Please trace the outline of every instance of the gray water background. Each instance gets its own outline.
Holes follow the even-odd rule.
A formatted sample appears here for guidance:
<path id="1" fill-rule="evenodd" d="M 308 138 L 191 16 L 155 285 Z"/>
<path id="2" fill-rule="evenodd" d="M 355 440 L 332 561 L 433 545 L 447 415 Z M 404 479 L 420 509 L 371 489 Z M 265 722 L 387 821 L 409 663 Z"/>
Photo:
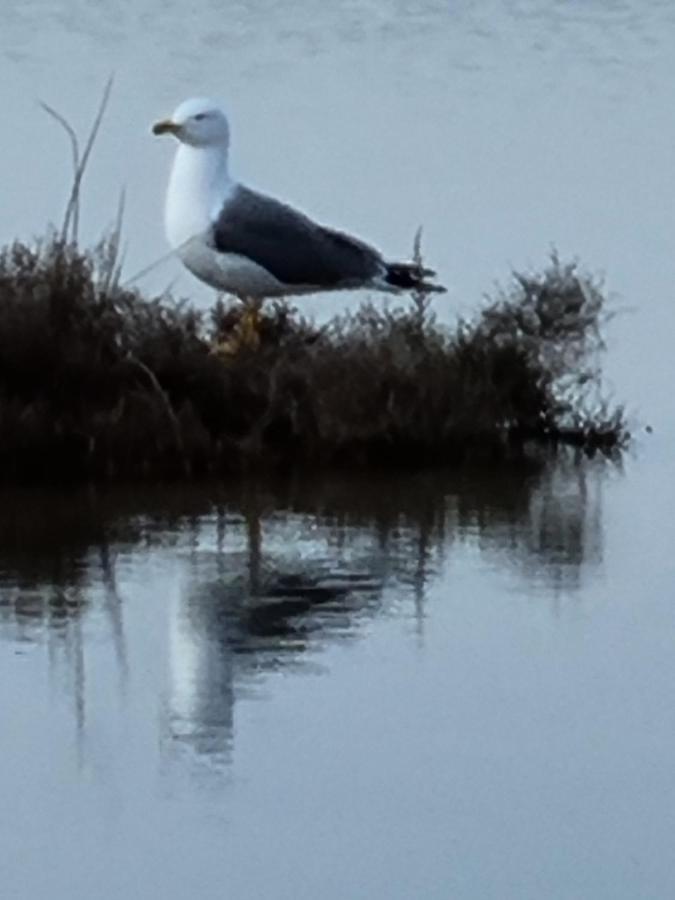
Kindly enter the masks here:
<path id="1" fill-rule="evenodd" d="M 0 36 L 2 108 L 0 242 L 38 234 L 61 213 L 70 182 L 66 139 L 35 103 L 43 98 L 85 130 L 110 71 L 117 76 L 111 104 L 85 183 L 83 232 L 91 242 L 113 218 L 120 187 L 127 185 L 127 272 L 133 273 L 165 252 L 160 209 L 172 147 L 149 136 L 149 125 L 188 95 L 205 93 L 223 100 L 232 119 L 234 170 L 246 181 L 377 244 L 391 256 L 407 256 L 417 224 L 424 224 L 424 254 L 450 289 L 436 307 L 444 321 L 479 310 L 482 296 L 515 267 L 542 266 L 552 245 L 602 274 L 621 314 L 612 324 L 606 368 L 609 388 L 628 403 L 638 439 L 620 468 L 569 458 L 487 473 L 443 473 L 203 488 L 4 492 L 0 500 L 0 797 L 0 880 L 7 898 L 382 898 L 669 898 L 673 896 L 675 597 L 672 359 L 675 209 L 673 198 L 675 8 L 668 2 L 390 2 L 89 3 L 7 3 Z M 169 262 L 141 282 L 146 291 L 173 289 L 207 306 L 211 294 Z M 357 301 L 351 294 L 302 299 L 303 307 L 322 318 Z"/>

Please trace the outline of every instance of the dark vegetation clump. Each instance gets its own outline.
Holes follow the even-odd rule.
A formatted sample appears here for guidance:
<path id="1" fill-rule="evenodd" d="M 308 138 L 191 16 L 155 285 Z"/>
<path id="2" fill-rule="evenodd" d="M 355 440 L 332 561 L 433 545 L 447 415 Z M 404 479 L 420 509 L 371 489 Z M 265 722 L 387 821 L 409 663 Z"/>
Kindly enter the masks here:
<path id="1" fill-rule="evenodd" d="M 265 304 L 257 332 L 252 332 L 238 302 L 220 303 L 209 316 L 170 298 L 149 299 L 119 284 L 115 239 L 91 253 L 81 252 L 74 241 L 55 234 L 36 247 L 16 243 L 0 253 L 0 471 L 5 479 L 163 478 L 221 474 L 256 468 L 410 466 L 494 460 L 523 452 L 535 445 L 573 444 L 589 452 L 617 452 L 629 439 L 622 409 L 610 407 L 600 396 L 599 354 L 603 348 L 604 296 L 600 284 L 554 256 L 541 274 L 518 275 L 473 319 L 449 328 L 438 323 L 427 298 L 417 297 L 400 305 L 371 301 L 319 328 L 283 302 Z"/>

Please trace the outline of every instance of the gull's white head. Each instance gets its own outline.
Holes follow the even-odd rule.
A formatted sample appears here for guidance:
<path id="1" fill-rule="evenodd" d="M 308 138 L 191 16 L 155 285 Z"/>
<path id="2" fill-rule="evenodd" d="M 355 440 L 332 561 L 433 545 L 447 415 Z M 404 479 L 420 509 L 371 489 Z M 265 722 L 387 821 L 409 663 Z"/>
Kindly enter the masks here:
<path id="1" fill-rule="evenodd" d="M 152 129 L 154 135 L 173 134 L 180 141 L 195 147 L 203 148 L 215 146 L 227 148 L 229 143 L 229 126 L 227 118 L 223 112 L 213 101 L 203 98 L 194 98 L 185 101 L 178 106 L 170 118 L 156 123 Z"/>

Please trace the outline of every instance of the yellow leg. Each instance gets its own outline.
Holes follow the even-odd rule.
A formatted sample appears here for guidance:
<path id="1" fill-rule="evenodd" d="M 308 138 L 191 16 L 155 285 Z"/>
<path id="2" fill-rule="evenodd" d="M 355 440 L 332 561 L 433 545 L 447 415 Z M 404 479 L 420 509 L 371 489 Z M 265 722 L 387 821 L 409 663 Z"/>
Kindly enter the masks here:
<path id="1" fill-rule="evenodd" d="M 260 344 L 260 326 L 262 305 L 263 301 L 259 298 L 244 301 L 244 307 L 238 327 L 240 346 L 256 350 Z"/>
<path id="2" fill-rule="evenodd" d="M 260 344 L 260 327 L 262 306 L 264 301 L 259 298 L 242 299 L 242 307 L 238 320 L 229 333 L 217 339 L 211 349 L 212 354 L 230 358 L 243 350 L 257 350 Z"/>

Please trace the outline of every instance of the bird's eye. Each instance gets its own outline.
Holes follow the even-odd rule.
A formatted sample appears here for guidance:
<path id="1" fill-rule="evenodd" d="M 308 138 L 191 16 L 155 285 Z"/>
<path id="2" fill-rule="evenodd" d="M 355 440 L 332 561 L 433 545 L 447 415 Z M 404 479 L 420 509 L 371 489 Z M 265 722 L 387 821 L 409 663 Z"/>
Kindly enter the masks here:
<path id="1" fill-rule="evenodd" d="M 205 113 L 198 113 L 200 114 L 195 114 L 194 117 L 195 121 L 200 121 L 204 120 L 207 116 L 207 114 Z"/>

